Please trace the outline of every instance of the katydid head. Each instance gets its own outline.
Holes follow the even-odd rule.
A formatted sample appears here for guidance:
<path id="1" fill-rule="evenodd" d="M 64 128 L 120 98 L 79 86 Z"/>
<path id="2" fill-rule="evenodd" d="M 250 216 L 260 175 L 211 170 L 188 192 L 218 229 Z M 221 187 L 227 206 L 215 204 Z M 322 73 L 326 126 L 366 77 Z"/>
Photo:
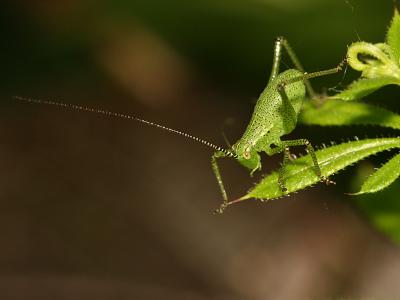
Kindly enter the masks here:
<path id="1" fill-rule="evenodd" d="M 257 152 L 253 145 L 249 143 L 240 141 L 235 144 L 232 147 L 233 152 L 237 155 L 237 159 L 239 162 L 241 164 L 250 170 L 251 170 L 251 174 L 257 170 L 261 169 L 261 161 L 260 156 Z"/>

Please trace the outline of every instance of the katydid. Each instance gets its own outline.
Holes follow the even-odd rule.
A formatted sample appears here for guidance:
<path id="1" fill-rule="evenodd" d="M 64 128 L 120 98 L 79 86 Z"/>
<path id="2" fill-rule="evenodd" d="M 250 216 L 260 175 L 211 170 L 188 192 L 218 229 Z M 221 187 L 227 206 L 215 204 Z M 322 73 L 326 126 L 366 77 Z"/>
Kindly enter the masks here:
<path id="1" fill-rule="evenodd" d="M 341 70 L 345 60 L 340 63 L 336 68 L 310 73 L 306 73 L 286 39 L 278 37 L 275 43 L 272 71 L 267 85 L 257 101 L 249 124 L 242 137 L 229 148 L 220 147 L 208 141 L 174 129 L 127 114 L 112 112 L 100 109 L 58 102 L 18 97 L 14 97 L 18 100 L 40 104 L 54 105 L 63 108 L 97 113 L 115 117 L 128 119 L 165 130 L 171 133 L 177 134 L 196 141 L 217 151 L 212 155 L 211 162 L 213 171 L 224 200 L 215 213 L 222 213 L 225 208 L 236 201 L 229 201 L 217 163 L 217 158 L 228 157 L 235 158 L 240 164 L 249 169 L 251 175 L 256 171 L 261 169 L 260 152 L 264 152 L 269 156 L 283 152 L 284 155 L 278 181 L 283 194 L 287 192 L 285 185 L 285 168 L 291 156 L 289 147 L 305 145 L 312 159 L 315 172 L 324 183 L 334 183 L 323 176 L 311 143 L 306 139 L 299 139 L 282 141 L 281 137 L 293 131 L 296 127 L 297 119 L 301 109 L 302 103 L 306 97 L 306 90 L 311 98 L 317 97 L 311 86 L 308 79 L 335 73 Z M 280 61 L 283 47 L 286 51 L 297 69 L 289 69 L 279 74 Z"/>
<path id="2" fill-rule="evenodd" d="M 299 139 L 282 141 L 281 137 L 293 131 L 296 126 L 302 103 L 306 96 L 306 89 L 312 99 L 317 97 L 308 79 L 336 73 L 340 71 L 346 60 L 342 61 L 336 68 L 310 73 L 306 73 L 287 40 L 282 37 L 277 37 L 275 44 L 272 71 L 267 86 L 258 98 L 249 124 L 242 137 L 227 151 L 216 151 L 212 157 L 212 166 L 223 197 L 223 202 L 216 212 L 221 214 L 227 206 L 238 201 L 228 202 L 228 198 L 217 163 L 217 158 L 226 157 L 234 157 L 244 166 L 250 170 L 250 175 L 261 168 L 260 152 L 264 152 L 270 156 L 281 152 L 285 153 L 278 178 L 278 183 L 283 194 L 287 191 L 285 184 L 285 168 L 291 156 L 289 148 L 295 146 L 306 146 L 314 165 L 315 172 L 322 181 L 327 184 L 334 183 L 323 176 L 312 145 L 307 139 Z M 296 68 L 279 73 L 280 62 L 283 46 Z"/>

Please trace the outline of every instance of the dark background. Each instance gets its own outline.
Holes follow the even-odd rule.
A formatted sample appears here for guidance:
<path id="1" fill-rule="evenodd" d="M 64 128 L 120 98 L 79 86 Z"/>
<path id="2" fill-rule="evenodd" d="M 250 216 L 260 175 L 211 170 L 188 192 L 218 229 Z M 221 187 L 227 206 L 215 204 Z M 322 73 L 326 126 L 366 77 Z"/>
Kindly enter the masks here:
<path id="1" fill-rule="evenodd" d="M 358 175 L 386 160 L 385 154 L 348 169 L 340 176 L 335 176 L 336 186 L 319 185 L 286 198 L 264 204 L 252 200 L 230 207 L 222 217 L 211 214 L 222 199 L 210 165 L 211 150 L 189 140 L 132 122 L 79 112 L 63 111 L 53 107 L 23 104 L 12 99 L 14 95 L 86 105 L 137 115 L 224 145 L 222 127 L 232 143 L 239 138 L 248 121 L 258 95 L 266 84 L 271 67 L 274 38 L 279 35 L 287 37 L 307 70 L 312 71 L 334 67 L 342 60 L 350 43 L 359 40 L 382 42 L 393 11 L 392 1 L 339 0 L 209 0 L 23 1 L 0 2 L 0 175 L 0 299 L 325 299 L 348 298 L 389 299 L 400 295 L 400 253 L 392 239 L 375 228 L 367 203 L 375 202 L 375 208 L 398 195 L 398 182 L 385 192 L 364 201 L 343 194 L 357 189 Z M 367 135 L 373 138 L 382 131 L 371 128 L 324 128 L 299 126 L 291 136 L 308 138 L 316 144 Z M 230 199 L 241 196 L 260 177 L 249 178 L 248 172 L 231 159 L 220 164 Z M 377 104 L 399 112 L 398 87 L 388 87 L 369 98 Z M 343 74 L 312 80 L 317 90 L 336 86 L 342 80 Z M 263 173 L 278 167 L 282 156 L 265 158 Z M 344 83 L 358 75 L 348 70 Z M 284 66 L 291 67 L 290 59 L 283 57 Z"/>

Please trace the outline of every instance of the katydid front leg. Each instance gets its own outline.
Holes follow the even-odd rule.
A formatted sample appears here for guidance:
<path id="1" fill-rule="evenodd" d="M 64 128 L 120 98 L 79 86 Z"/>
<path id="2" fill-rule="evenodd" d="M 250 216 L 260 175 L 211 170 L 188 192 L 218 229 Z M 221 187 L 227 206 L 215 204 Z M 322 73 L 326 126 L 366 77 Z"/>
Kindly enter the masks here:
<path id="1" fill-rule="evenodd" d="M 221 193 L 222 193 L 223 201 L 219 208 L 215 210 L 215 213 L 220 214 L 222 214 L 225 209 L 229 204 L 228 203 L 228 199 L 227 195 L 222 179 L 219 168 L 217 163 L 217 159 L 220 158 L 227 157 L 227 156 L 224 152 L 218 151 L 212 155 L 211 162 L 212 168 L 218 183 Z"/>

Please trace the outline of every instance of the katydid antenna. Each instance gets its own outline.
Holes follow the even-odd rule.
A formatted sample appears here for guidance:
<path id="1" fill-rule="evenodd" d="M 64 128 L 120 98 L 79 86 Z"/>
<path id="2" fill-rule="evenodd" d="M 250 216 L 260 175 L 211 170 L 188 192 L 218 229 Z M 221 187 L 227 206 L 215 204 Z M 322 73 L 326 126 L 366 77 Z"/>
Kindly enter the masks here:
<path id="1" fill-rule="evenodd" d="M 177 130 L 149 121 L 140 118 L 132 115 L 124 114 L 96 108 L 65 103 L 56 101 L 42 100 L 24 97 L 18 96 L 14 96 L 14 99 L 21 101 L 30 103 L 56 106 L 65 109 L 95 113 L 117 118 L 132 120 L 154 127 L 164 130 L 170 133 L 176 134 L 195 141 L 202 144 L 207 146 L 217 151 L 219 151 L 230 157 L 237 157 L 237 155 L 229 150 L 216 145 L 204 139 L 199 138 L 184 132 Z"/>

